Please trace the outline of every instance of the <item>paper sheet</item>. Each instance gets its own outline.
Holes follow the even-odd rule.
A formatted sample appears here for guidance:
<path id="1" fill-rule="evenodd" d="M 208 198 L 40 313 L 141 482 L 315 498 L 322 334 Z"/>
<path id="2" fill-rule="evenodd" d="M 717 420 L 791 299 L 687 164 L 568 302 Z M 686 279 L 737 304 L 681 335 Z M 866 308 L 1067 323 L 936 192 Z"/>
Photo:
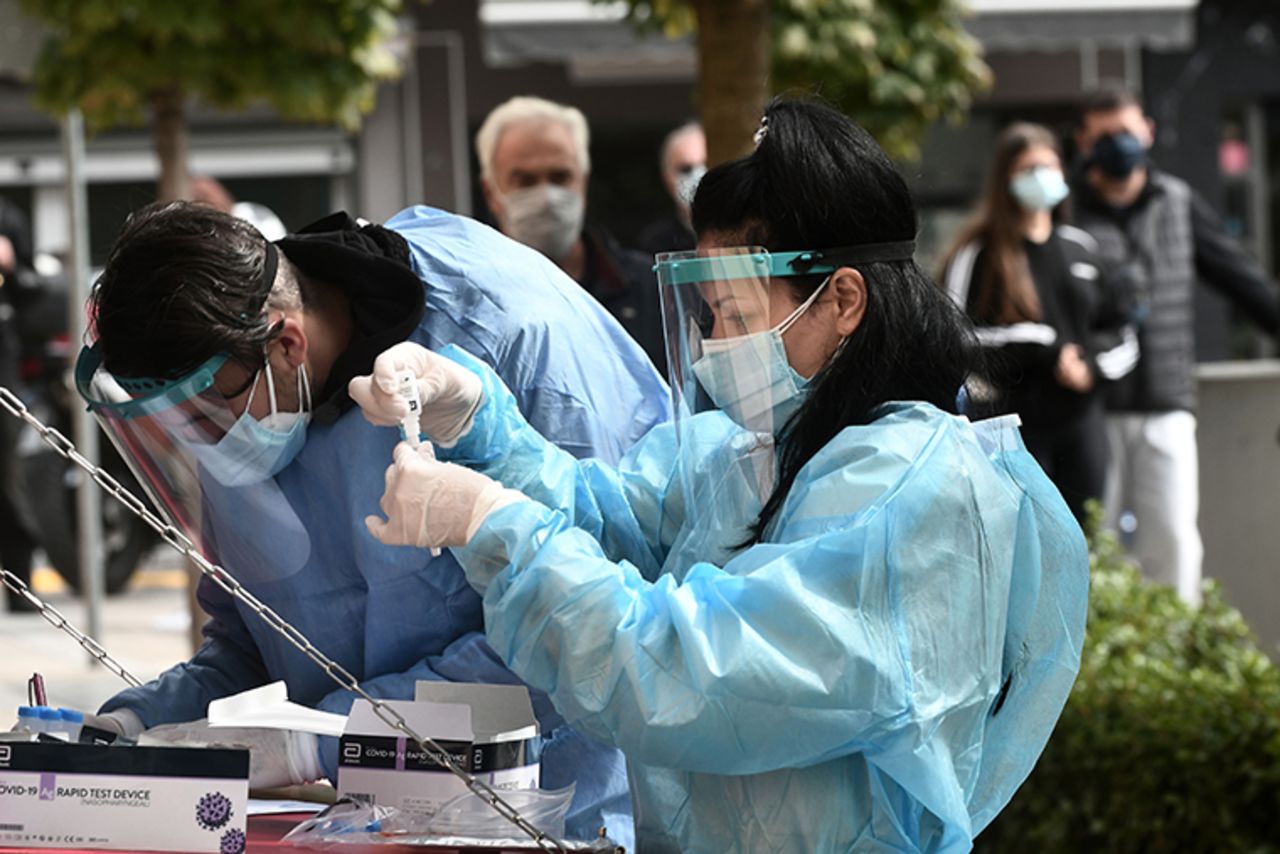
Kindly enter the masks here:
<path id="1" fill-rule="evenodd" d="M 346 716 L 316 710 L 288 701 L 286 685 L 282 680 L 228 697 L 211 701 L 208 707 L 207 718 L 211 727 L 249 727 L 290 730 L 328 736 L 341 736 L 346 723 Z"/>
<path id="2" fill-rule="evenodd" d="M 252 798 L 247 801 L 246 814 L 250 816 L 257 815 L 296 814 L 314 814 L 326 808 L 329 805 L 310 802 L 286 800 L 268 800 Z"/>

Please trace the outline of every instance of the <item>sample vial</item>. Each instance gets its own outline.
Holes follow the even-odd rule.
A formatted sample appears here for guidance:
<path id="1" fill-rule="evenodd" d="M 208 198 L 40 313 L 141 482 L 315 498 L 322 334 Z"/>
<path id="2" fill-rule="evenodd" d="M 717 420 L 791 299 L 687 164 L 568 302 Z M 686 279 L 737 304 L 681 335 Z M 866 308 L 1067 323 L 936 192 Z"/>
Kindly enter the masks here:
<path id="1" fill-rule="evenodd" d="M 36 731 L 51 735 L 58 736 L 62 736 L 61 716 L 56 709 L 46 706 L 42 706 L 38 708 L 38 715 L 40 723 L 40 729 Z"/>
<path id="2" fill-rule="evenodd" d="M 35 732 L 40 732 L 39 725 L 38 711 L 35 707 L 29 706 L 18 706 L 18 717 L 16 729 L 20 731 Z"/>
<path id="3" fill-rule="evenodd" d="M 416 448 L 420 445 L 421 441 L 419 418 L 421 411 L 421 403 L 416 378 L 412 372 L 406 371 L 399 374 L 397 378 L 397 392 L 401 398 L 408 405 L 408 413 L 401 422 L 401 432 L 404 439 L 411 447 Z"/>
<path id="4" fill-rule="evenodd" d="M 59 713 L 62 720 L 62 726 L 68 741 L 76 744 L 79 740 L 80 733 L 84 720 L 84 714 L 78 710 L 63 708 L 59 708 Z"/>

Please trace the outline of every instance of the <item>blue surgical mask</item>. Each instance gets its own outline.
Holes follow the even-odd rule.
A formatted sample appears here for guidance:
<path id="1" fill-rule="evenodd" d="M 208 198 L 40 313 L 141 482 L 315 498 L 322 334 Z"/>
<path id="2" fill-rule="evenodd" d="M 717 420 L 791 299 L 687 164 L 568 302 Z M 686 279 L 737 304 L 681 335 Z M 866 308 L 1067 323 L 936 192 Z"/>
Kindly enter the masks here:
<path id="1" fill-rule="evenodd" d="M 703 355 L 692 365 L 693 372 L 715 405 L 742 427 L 756 432 L 775 434 L 802 404 L 810 382 L 793 369 L 787 357 L 783 335 L 816 300 L 829 281 L 829 277 L 797 309 L 777 326 L 767 331 L 723 339 L 702 340 Z"/>
<path id="2" fill-rule="evenodd" d="M 1028 211 L 1051 210 L 1066 198 L 1069 192 L 1068 186 L 1061 170 L 1053 167 L 1042 166 L 1017 173 L 1010 182 L 1010 191 L 1021 206 Z"/>
<path id="3" fill-rule="evenodd" d="M 310 385 L 304 364 L 298 367 L 298 399 L 302 410 L 295 412 L 279 411 L 272 373 L 268 362 L 255 378 L 245 409 L 225 435 L 215 445 L 192 445 L 193 453 L 218 482 L 228 487 L 239 487 L 261 482 L 278 474 L 298 455 L 306 441 L 306 429 L 311 413 Z M 259 421 L 248 412 L 259 380 L 265 374 L 271 412 Z"/>

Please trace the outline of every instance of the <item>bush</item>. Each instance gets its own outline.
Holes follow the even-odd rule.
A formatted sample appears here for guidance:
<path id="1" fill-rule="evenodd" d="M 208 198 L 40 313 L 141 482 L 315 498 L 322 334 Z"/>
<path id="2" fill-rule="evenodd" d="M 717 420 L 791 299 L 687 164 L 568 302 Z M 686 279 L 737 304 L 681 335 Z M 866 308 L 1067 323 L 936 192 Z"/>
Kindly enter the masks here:
<path id="1" fill-rule="evenodd" d="M 1280 852 L 1280 671 L 1258 647 L 1242 616 L 1224 603 L 1215 583 L 1207 584 L 1202 607 L 1184 605 L 1171 589 L 1144 582 L 1108 533 L 1091 536 L 1092 583 L 1088 627 L 1079 677 L 1056 729 L 1035 770 L 1007 808 L 975 842 L 979 852 Z"/>

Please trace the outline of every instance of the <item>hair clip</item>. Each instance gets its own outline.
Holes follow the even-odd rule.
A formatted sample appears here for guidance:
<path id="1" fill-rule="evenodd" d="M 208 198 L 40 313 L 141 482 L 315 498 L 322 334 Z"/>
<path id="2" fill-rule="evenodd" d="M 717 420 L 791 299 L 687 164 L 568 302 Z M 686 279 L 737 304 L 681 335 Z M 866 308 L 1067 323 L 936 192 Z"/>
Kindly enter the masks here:
<path id="1" fill-rule="evenodd" d="M 760 125 L 759 127 L 753 136 L 753 142 L 758 147 L 768 133 L 768 116 L 764 115 L 761 119 Z"/>

